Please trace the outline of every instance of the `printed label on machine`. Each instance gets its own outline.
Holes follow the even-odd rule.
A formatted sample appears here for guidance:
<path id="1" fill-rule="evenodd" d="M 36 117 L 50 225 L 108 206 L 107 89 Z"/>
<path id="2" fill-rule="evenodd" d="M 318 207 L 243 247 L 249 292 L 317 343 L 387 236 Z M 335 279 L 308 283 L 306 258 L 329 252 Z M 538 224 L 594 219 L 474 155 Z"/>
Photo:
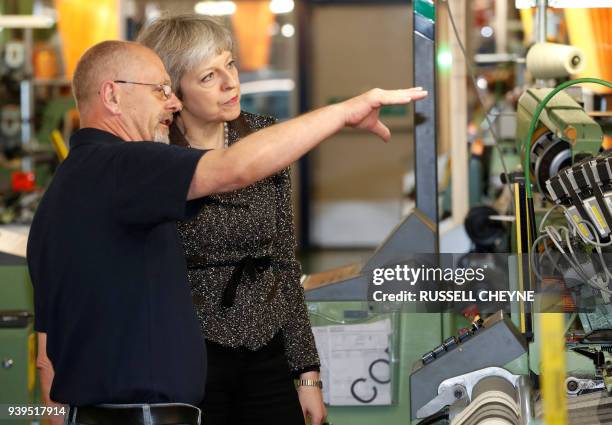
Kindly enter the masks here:
<path id="1" fill-rule="evenodd" d="M 593 237 L 587 226 L 585 226 L 583 222 L 584 220 L 580 215 L 576 207 L 572 206 L 568 208 L 567 219 L 573 221 L 584 237 L 589 238 L 587 239 L 593 240 Z"/>
<path id="2" fill-rule="evenodd" d="M 606 236 L 611 231 L 603 218 L 603 213 L 600 209 L 599 205 L 595 197 L 591 197 L 583 201 L 583 205 L 589 216 L 592 222 L 601 236 Z"/>

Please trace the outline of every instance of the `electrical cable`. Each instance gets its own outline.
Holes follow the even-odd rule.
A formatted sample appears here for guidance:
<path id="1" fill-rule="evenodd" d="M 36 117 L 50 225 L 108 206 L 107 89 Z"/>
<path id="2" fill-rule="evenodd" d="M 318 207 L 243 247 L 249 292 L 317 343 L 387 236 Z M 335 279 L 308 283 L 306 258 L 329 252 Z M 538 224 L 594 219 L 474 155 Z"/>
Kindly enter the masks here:
<path id="1" fill-rule="evenodd" d="M 588 282 L 590 278 L 587 273 L 582 267 L 579 261 L 574 257 L 576 261 L 572 261 L 572 260 L 562 247 L 559 251 L 563 257 L 569 264 L 569 265 L 573 267 L 579 277 L 584 281 Z M 564 225 L 560 230 L 565 230 L 565 234 L 569 236 L 569 230 Z M 556 245 L 558 249 L 561 245 Z M 570 241 L 568 239 L 566 243 Z M 553 242 L 557 242 L 554 239 Z"/>
<path id="2" fill-rule="evenodd" d="M 575 270 L 579 277 L 586 281 L 590 280 L 587 275 L 584 271 L 579 263 L 574 263 L 568 255 L 560 244 L 563 240 L 558 230 L 551 226 L 547 226 L 545 230 L 549 237 L 553 242 L 559 251 L 566 260 Z M 570 233 L 569 232 L 568 228 L 564 226 L 560 226 L 560 230 L 565 230 L 566 234 Z M 552 234 L 553 231 L 557 233 Z"/>
<path id="3" fill-rule="evenodd" d="M 612 241 L 604 244 L 601 243 L 594 225 L 588 221 L 582 220 L 576 223 L 564 216 L 570 228 L 564 226 L 555 227 L 553 226 L 544 226 L 552 213 L 557 207 L 567 211 L 565 206 L 558 204 L 549 209 L 543 217 L 538 228 L 540 233 L 544 232 L 547 234 L 538 236 L 534 242 L 529 257 L 532 268 L 537 277 L 541 280 L 543 279 L 536 266 L 536 260 L 537 248 L 538 243 L 547 237 L 552 241 L 560 252 L 574 269 L 579 277 L 594 289 L 608 294 L 612 295 L 612 291 L 608 287 L 612 274 L 606 264 L 601 248 L 612 244 Z M 599 258 L 599 260 L 605 275 L 605 281 L 597 272 L 595 276 L 589 277 L 587 272 L 585 271 L 572 246 L 570 238 L 570 229 L 571 227 L 571 237 L 579 236 L 584 244 L 594 246 Z M 577 226 L 581 224 L 587 226 L 597 240 L 595 241 L 587 240 Z M 544 244 L 545 251 L 554 268 L 562 275 L 563 273 L 556 265 L 549 253 L 547 244 Z M 565 234 L 565 242 L 568 248 L 571 258 L 570 259 L 561 245 L 562 237 L 560 231 Z"/>
<path id="4" fill-rule="evenodd" d="M 557 263 L 552 257 L 551 252 L 549 249 L 548 244 L 545 244 L 544 246 L 545 254 L 553 266 L 554 270 L 560 274 L 558 275 L 563 275 L 563 271 L 561 269 L 557 264 Z"/>
<path id="5" fill-rule="evenodd" d="M 538 271 L 539 267 L 538 268 L 535 259 L 536 261 L 536 255 L 537 249 L 536 251 L 537 244 L 541 241 L 539 240 L 543 240 L 549 236 L 547 235 L 540 235 L 539 237 L 535 239 L 534 243 L 532 244 L 532 248 L 529 254 L 530 264 L 533 271 L 536 276 L 539 280 L 541 282 L 544 280 L 542 276 Z"/>
<path id="6" fill-rule="evenodd" d="M 597 240 L 597 244 L 591 241 L 586 242 L 583 238 L 583 241 L 589 245 L 593 245 L 598 254 L 602 268 L 604 271 L 606 276 L 606 280 L 602 282 L 605 286 L 604 289 L 599 285 L 597 285 L 597 289 L 603 290 L 604 292 L 612 294 L 612 291 L 608 292 L 607 287 L 610 281 L 612 274 L 608 268 L 603 257 L 601 247 L 609 246 L 612 242 L 601 244 L 599 236 L 593 224 L 585 220 L 581 220 L 581 221 L 575 224 L 583 224 L 587 225 Z M 575 229 L 577 234 L 582 237 L 582 234 Z"/>
<path id="7" fill-rule="evenodd" d="M 538 271 L 540 267 L 537 267 L 537 263 L 536 260 L 538 253 L 536 248 L 538 243 L 548 237 L 558 248 L 560 247 L 556 241 L 557 238 L 552 236 L 548 233 L 543 235 L 538 236 L 532 245 L 529 255 L 530 264 L 534 273 L 539 280 L 543 282 L 543 277 Z M 548 246 L 545 242 L 544 246 L 545 254 L 548 258 L 554 269 L 561 275 L 563 275 L 563 271 L 558 267 L 556 263 L 552 258 L 548 249 Z M 572 267 L 576 268 L 575 266 L 564 253 L 560 251 L 570 263 Z M 585 275 L 580 277 L 586 280 L 586 272 Z"/>
<path id="8" fill-rule="evenodd" d="M 580 269 L 584 276 L 580 276 L 591 287 L 599 291 L 612 295 L 612 291 L 608 287 L 610 279 L 610 273 L 606 265 L 602 255 L 600 255 L 600 260 L 606 277 L 605 282 L 596 270 L 594 276 L 590 277 L 588 275 L 581 266 L 580 262 L 572 248 L 569 239 L 569 232 L 567 228 L 563 227 L 566 233 L 566 242 L 571 252 L 572 257 Z M 599 243 L 599 237 L 594 226 L 590 223 L 585 221 L 581 221 L 573 228 L 574 232 L 574 238 L 576 234 L 581 236 L 581 232 L 578 230 L 577 225 L 583 223 L 587 225 L 593 233 L 593 234 L 597 239 L 597 243 Z M 582 241 L 589 245 L 594 245 L 591 241 Z M 596 245 L 596 250 L 601 254 L 600 248 Z M 596 283 L 601 281 L 601 284 Z M 569 220 L 570 223 L 573 223 Z"/>
<path id="9" fill-rule="evenodd" d="M 561 204 L 556 204 L 545 213 L 539 225 L 538 229 L 539 233 L 544 233 L 544 226 L 550 217 L 550 216 L 555 209 L 560 208 L 567 212 L 567 208 Z M 563 271 L 558 267 L 556 263 L 553 259 L 548 248 L 547 244 L 544 245 L 545 254 L 553 266 L 553 267 L 558 273 L 562 275 Z M 567 220 L 567 217 L 564 218 Z"/>
<path id="10" fill-rule="evenodd" d="M 594 276 L 589 277 L 588 273 L 583 269 L 581 261 L 577 257 L 576 253 L 574 252 L 570 238 L 570 233 L 568 229 L 564 227 L 565 233 L 565 241 L 571 256 L 574 261 L 574 263 L 579 269 L 583 275 L 582 277 L 589 285 L 598 289 L 600 285 L 593 284 L 593 279 L 597 279 L 598 275 L 596 271 Z M 607 275 L 606 278 L 608 280 Z M 607 286 L 607 280 L 606 283 Z"/>
<path id="11" fill-rule="evenodd" d="M 555 245 L 557 249 L 560 253 L 564 253 L 565 252 L 564 248 L 560 245 L 562 241 L 562 238 L 560 233 L 558 229 L 553 226 L 546 226 L 544 230 L 544 231 Z M 560 228 L 565 228 L 564 226 L 560 226 Z"/>
<path id="12" fill-rule="evenodd" d="M 504 159 L 504 155 L 499 145 L 499 137 L 494 129 L 493 124 L 488 114 L 484 101 L 481 96 L 480 90 L 477 83 L 477 79 L 475 71 L 471 64 L 464 46 L 459 35 L 451 9 L 448 0 L 444 0 L 443 3 L 445 4 L 453 31 L 456 40 L 464 58 L 469 75 L 477 95 L 478 100 L 485 114 L 485 120 L 487 121 L 488 129 L 493 137 L 494 141 L 494 147 L 497 149 L 501 164 L 506 176 L 506 186 L 511 194 L 513 193 L 509 179 L 510 175 Z M 510 203 L 511 207 L 511 211 L 514 211 L 514 207 L 513 203 Z"/>
<path id="13" fill-rule="evenodd" d="M 596 248 L 596 249 L 599 255 L 602 266 L 602 267 L 609 278 L 612 278 L 612 273 L 608 267 L 602 253 L 601 248 L 597 247 Z"/>
<path id="14" fill-rule="evenodd" d="M 560 204 L 556 204 L 546 212 L 543 217 L 541 221 L 538 229 L 541 234 L 543 231 L 545 222 L 546 222 L 551 214 L 555 209 L 559 208 L 563 209 L 564 212 L 567 213 L 567 209 L 564 205 Z"/>

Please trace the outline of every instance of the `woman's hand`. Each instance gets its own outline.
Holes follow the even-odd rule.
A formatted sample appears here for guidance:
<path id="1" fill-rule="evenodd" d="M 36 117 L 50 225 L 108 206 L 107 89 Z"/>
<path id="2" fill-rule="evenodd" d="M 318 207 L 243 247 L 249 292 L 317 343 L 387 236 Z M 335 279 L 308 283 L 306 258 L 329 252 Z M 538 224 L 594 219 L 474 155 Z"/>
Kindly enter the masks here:
<path id="1" fill-rule="evenodd" d="M 321 425 L 324 421 L 327 415 L 327 411 L 323 402 L 322 390 L 317 387 L 309 386 L 301 386 L 297 388 L 299 401 L 303 412 L 304 418 L 310 417 L 310 425 Z M 320 380 L 319 373 L 314 371 L 312 372 L 307 372 L 300 375 L 300 379 Z"/>
<path id="2" fill-rule="evenodd" d="M 386 105 L 397 105 L 406 104 L 412 101 L 422 99 L 426 97 L 428 93 L 420 87 L 415 88 L 395 90 L 373 89 L 359 96 L 347 100 L 339 104 L 344 108 L 345 118 L 345 125 L 370 131 L 387 142 L 390 137 L 390 130 L 379 120 L 379 113 L 381 108 Z"/>

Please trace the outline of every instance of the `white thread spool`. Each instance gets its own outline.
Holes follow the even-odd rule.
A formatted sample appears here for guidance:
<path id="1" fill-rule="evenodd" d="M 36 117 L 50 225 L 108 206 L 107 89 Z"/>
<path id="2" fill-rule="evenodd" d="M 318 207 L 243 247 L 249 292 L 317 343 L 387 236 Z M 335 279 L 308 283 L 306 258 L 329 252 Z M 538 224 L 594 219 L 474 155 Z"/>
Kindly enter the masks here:
<path id="1" fill-rule="evenodd" d="M 526 60 L 527 68 L 535 79 L 544 79 L 568 77 L 570 75 L 579 73 L 585 67 L 585 58 L 583 52 L 579 49 L 575 47 L 567 45 L 551 43 L 537 43 L 531 47 L 527 54 Z"/>

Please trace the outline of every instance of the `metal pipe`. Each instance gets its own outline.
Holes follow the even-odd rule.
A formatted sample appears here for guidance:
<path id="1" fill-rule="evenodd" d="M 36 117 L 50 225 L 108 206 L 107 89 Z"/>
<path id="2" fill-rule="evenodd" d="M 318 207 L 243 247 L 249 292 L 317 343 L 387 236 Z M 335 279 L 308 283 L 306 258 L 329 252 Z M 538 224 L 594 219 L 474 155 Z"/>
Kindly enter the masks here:
<path id="1" fill-rule="evenodd" d="M 32 58 L 33 48 L 33 34 L 31 28 L 24 28 L 24 35 L 25 62 L 24 67 L 25 75 L 20 84 L 21 129 L 22 148 L 26 149 L 30 146 L 33 135 L 34 103 L 33 72 Z M 27 172 L 32 171 L 32 161 L 30 157 L 24 156 L 21 162 L 21 167 L 22 171 Z"/>
<path id="2" fill-rule="evenodd" d="M 496 0 L 495 5 L 495 14 L 496 14 L 494 23 L 495 27 L 496 53 L 500 54 L 507 52 L 507 37 L 508 15 L 508 0 Z"/>
<path id="3" fill-rule="evenodd" d="M 547 0 L 537 0 L 536 19 L 535 33 L 536 37 L 536 43 L 546 43 L 547 25 Z M 540 79 L 536 79 L 536 86 L 541 87 L 546 87 L 546 80 Z"/>
<path id="4" fill-rule="evenodd" d="M 532 391 L 532 387 L 531 382 L 529 376 L 524 375 L 519 378 L 518 385 L 518 393 L 520 405 L 521 413 L 521 425 L 527 425 L 533 423 L 534 416 L 534 412 Z"/>
<path id="5" fill-rule="evenodd" d="M 547 0 L 538 0 L 537 4 L 536 17 L 536 43 L 542 43 L 546 42 L 547 30 L 546 26 L 547 24 Z"/>

